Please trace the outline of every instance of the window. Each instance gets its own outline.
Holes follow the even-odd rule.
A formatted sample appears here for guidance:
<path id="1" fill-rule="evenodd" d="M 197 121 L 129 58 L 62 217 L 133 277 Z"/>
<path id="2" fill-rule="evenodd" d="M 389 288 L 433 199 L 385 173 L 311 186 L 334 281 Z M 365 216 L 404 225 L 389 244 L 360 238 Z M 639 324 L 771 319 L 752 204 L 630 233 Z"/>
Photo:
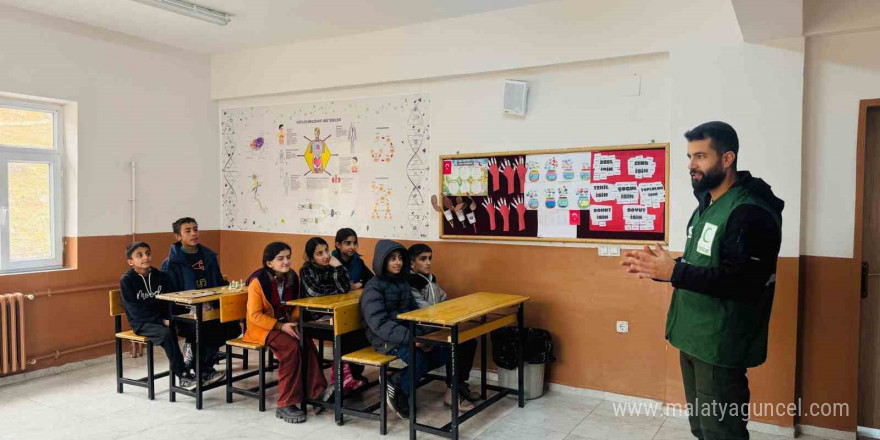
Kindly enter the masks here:
<path id="1" fill-rule="evenodd" d="M 5 99 L 0 99 L 0 272 L 62 267 L 63 204 L 61 156 L 63 147 L 62 105 Z"/>

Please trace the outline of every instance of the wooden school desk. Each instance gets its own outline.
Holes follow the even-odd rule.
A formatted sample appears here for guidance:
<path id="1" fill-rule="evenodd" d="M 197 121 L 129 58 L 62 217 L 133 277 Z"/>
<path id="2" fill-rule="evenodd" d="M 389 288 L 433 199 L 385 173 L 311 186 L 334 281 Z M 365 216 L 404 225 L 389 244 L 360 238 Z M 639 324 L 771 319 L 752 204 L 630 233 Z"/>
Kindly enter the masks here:
<path id="1" fill-rule="evenodd" d="M 517 394 L 519 407 L 524 407 L 524 372 L 523 353 L 525 340 L 523 330 L 524 304 L 529 298 L 524 296 L 484 292 L 479 292 L 446 301 L 421 309 L 398 315 L 398 319 L 409 321 L 409 351 L 414 354 L 416 340 L 450 344 L 452 353 L 450 363 L 452 396 L 451 423 L 439 428 L 417 423 L 416 386 L 415 374 L 410 374 L 410 386 L 411 390 L 409 427 L 411 440 L 416 440 L 416 431 L 421 431 L 455 440 L 459 440 L 459 425 L 485 409 L 508 394 Z M 487 349 L 486 336 L 489 332 L 515 323 L 520 331 L 518 359 L 518 391 L 486 384 Z M 459 415 L 459 384 L 461 379 L 457 377 L 457 344 L 480 337 L 481 359 L 481 397 L 484 401 L 468 412 Z M 416 325 L 441 329 L 422 336 L 415 337 Z M 486 400 L 486 389 L 498 392 L 490 398 Z M 515 315 L 508 313 L 511 307 L 516 307 Z"/>
<path id="2" fill-rule="evenodd" d="M 219 381 L 206 387 L 201 385 L 201 357 L 200 353 L 201 341 L 201 326 L 203 321 L 217 320 L 220 316 L 220 311 L 218 307 L 208 311 L 203 311 L 204 303 L 217 300 L 222 296 L 231 295 L 246 294 L 248 289 L 244 286 L 233 290 L 227 286 L 213 288 L 192 290 L 156 295 L 157 299 L 169 301 L 169 310 L 173 312 L 174 305 L 195 306 L 195 314 L 174 315 L 170 313 L 171 318 L 169 321 L 173 329 L 174 321 L 187 321 L 195 323 L 195 340 L 193 344 L 193 348 L 195 375 L 197 379 L 195 392 L 175 386 L 175 374 L 170 374 L 169 400 L 173 403 L 176 399 L 175 393 L 179 393 L 196 398 L 196 409 L 202 409 L 202 393 L 207 390 L 227 385 L 225 381 Z M 231 356 L 232 352 L 225 355 Z"/>
<path id="3" fill-rule="evenodd" d="M 335 420 L 337 424 L 342 425 L 342 396 L 341 339 L 343 334 L 363 328 L 358 311 L 358 302 L 363 290 L 359 289 L 348 293 L 315 297 L 308 297 L 286 302 L 286 306 L 296 306 L 300 307 L 299 316 L 300 350 L 302 358 L 301 365 L 302 370 L 301 375 L 304 389 L 306 394 L 301 405 L 303 412 L 307 414 L 307 403 L 325 408 L 332 407 L 334 411 Z M 335 374 L 334 381 L 334 402 L 330 404 L 321 401 L 311 400 L 308 395 L 308 372 L 307 351 L 304 343 L 309 336 L 307 329 L 330 330 L 333 334 L 332 346 L 333 354 L 333 362 Z M 309 314 L 321 317 L 330 316 L 332 321 L 325 321 L 305 320 Z M 323 359 L 319 359 L 320 366 Z"/>

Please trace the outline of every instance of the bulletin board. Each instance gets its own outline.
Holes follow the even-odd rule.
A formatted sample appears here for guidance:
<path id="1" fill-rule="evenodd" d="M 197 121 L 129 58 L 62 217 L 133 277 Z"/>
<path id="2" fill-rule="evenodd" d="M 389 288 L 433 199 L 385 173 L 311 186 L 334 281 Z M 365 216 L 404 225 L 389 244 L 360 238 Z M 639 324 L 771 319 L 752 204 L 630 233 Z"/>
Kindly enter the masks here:
<path id="1" fill-rule="evenodd" d="M 440 217 L 440 239 L 508 240 L 601 243 L 621 244 L 668 243 L 669 157 L 669 143 L 504 152 L 441 156 L 439 160 L 439 186 L 442 195 L 432 197 L 432 206 Z"/>

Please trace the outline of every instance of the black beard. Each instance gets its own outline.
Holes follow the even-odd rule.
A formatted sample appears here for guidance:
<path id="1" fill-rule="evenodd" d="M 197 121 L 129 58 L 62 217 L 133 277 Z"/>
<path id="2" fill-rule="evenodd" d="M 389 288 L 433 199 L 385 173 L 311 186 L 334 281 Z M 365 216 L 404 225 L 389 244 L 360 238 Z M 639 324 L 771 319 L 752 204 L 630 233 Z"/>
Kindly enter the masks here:
<path id="1" fill-rule="evenodd" d="M 724 181 L 726 174 L 723 170 L 720 161 L 714 166 L 705 174 L 701 173 L 703 177 L 699 180 L 693 179 L 693 173 L 700 173 L 697 171 L 692 173 L 692 185 L 695 192 L 704 192 L 716 188 Z"/>

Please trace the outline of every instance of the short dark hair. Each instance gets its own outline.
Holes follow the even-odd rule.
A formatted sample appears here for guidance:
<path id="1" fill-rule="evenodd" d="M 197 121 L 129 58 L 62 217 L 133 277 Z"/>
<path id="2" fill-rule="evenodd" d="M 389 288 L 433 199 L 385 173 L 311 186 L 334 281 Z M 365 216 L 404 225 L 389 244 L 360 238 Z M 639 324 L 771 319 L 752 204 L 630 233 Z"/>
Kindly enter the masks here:
<path id="1" fill-rule="evenodd" d="M 179 235 L 182 225 L 188 223 L 193 223 L 198 224 L 194 218 L 190 217 L 184 217 L 175 221 L 172 225 L 173 233 Z"/>
<path id="2" fill-rule="evenodd" d="M 335 238 L 335 243 L 341 243 L 348 238 L 353 236 L 356 240 L 358 238 L 356 232 L 351 228 L 342 228 L 337 231 Z"/>
<path id="3" fill-rule="evenodd" d="M 426 244 L 422 243 L 418 243 L 411 246 L 408 250 L 408 254 L 410 261 L 415 261 L 419 255 L 428 252 L 432 252 L 432 249 Z"/>
<path id="4" fill-rule="evenodd" d="M 329 251 L 329 247 L 327 243 L 323 238 L 319 237 L 312 237 L 306 242 L 305 247 L 305 253 L 304 257 L 306 262 L 312 262 L 314 253 L 319 245 L 328 246 Z"/>
<path id="5" fill-rule="evenodd" d="M 141 248 L 146 248 L 149 250 L 151 249 L 150 245 L 145 242 L 141 241 L 136 241 L 138 242 L 133 242 L 126 247 L 126 259 L 131 259 L 132 254 L 134 253 L 136 249 Z"/>
<path id="6" fill-rule="evenodd" d="M 285 250 L 292 251 L 290 246 L 283 242 L 271 242 L 264 248 L 262 264 L 263 268 L 267 270 L 271 275 L 276 275 L 274 271 L 266 263 L 269 261 L 274 260 L 276 256 Z"/>
<path id="7" fill-rule="evenodd" d="M 739 143 L 737 134 L 734 128 L 730 125 L 724 122 L 718 121 L 713 121 L 701 124 L 685 133 L 684 137 L 690 142 L 697 140 L 702 140 L 708 138 L 711 140 L 710 145 L 720 156 L 729 151 L 735 153 L 735 158 L 732 167 L 736 170 L 738 158 Z"/>

